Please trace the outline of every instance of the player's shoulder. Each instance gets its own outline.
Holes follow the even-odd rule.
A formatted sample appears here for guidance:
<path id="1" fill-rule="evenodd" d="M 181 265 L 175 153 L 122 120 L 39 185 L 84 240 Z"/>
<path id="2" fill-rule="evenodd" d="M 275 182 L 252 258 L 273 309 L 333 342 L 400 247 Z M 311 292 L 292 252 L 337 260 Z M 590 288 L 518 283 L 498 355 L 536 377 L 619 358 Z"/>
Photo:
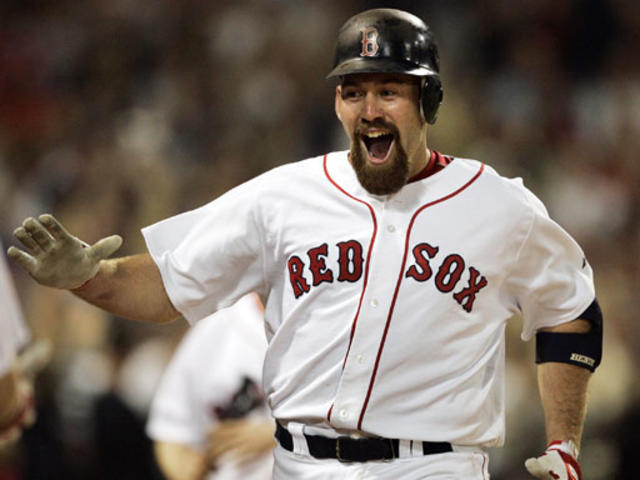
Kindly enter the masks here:
<path id="1" fill-rule="evenodd" d="M 323 171 L 325 159 L 332 154 L 325 154 L 317 156 L 311 157 L 284 164 L 273 168 L 261 175 L 266 181 L 289 181 L 296 178 L 314 178 Z"/>
<path id="2" fill-rule="evenodd" d="M 320 156 L 275 166 L 230 189 L 209 205 L 217 205 L 223 199 L 230 199 L 237 204 L 244 204 L 254 206 L 266 205 L 271 200 L 295 195 L 299 191 L 312 182 L 322 172 L 322 156 Z"/>
<path id="3" fill-rule="evenodd" d="M 547 211 L 539 198 L 526 186 L 523 177 L 511 177 L 503 175 L 495 168 L 488 164 L 475 159 L 455 157 L 454 159 L 459 168 L 465 168 L 471 171 L 476 171 L 482 167 L 482 173 L 481 177 L 484 184 L 491 192 L 491 196 L 498 201 L 505 202 L 520 206 L 527 210 L 538 210 Z"/>

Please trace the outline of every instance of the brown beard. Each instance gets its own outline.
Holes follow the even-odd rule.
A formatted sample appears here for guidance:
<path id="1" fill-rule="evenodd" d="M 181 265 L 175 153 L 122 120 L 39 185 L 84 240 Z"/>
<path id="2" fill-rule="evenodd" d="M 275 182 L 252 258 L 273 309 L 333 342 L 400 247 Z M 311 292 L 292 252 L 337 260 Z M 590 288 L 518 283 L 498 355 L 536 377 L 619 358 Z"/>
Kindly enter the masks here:
<path id="1" fill-rule="evenodd" d="M 383 165 L 372 165 L 368 163 L 360 141 L 360 136 L 361 128 L 356 128 L 350 150 L 350 161 L 361 185 L 370 193 L 377 195 L 386 195 L 394 193 L 398 191 L 407 183 L 409 176 L 409 168 L 407 155 L 400 143 L 399 134 L 394 126 L 390 125 L 379 125 L 393 131 L 395 140 L 394 151 L 390 159 Z"/>

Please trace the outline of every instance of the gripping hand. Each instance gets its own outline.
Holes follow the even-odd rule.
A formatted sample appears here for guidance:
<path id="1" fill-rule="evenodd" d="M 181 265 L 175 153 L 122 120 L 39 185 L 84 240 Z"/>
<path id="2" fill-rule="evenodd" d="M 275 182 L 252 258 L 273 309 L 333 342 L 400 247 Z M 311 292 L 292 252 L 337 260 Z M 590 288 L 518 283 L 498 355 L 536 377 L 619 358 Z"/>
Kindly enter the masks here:
<path id="1" fill-rule="evenodd" d="M 549 444 L 549 445 L 543 454 L 536 458 L 530 458 L 526 460 L 525 465 L 526 469 L 536 478 L 546 480 L 581 480 L 582 476 L 580 467 L 577 460 L 578 452 L 576 447 L 571 441 L 565 442 L 556 441 Z"/>
<path id="2" fill-rule="evenodd" d="M 35 405 L 33 391 L 33 385 L 36 375 L 48 365 L 52 357 L 53 347 L 51 341 L 44 339 L 38 339 L 25 348 L 16 358 L 12 369 L 0 378 L 0 398 L 5 406 L 5 410 L 0 418 L 0 451 L 12 445 L 20 438 L 23 429 L 32 425 L 36 419 Z M 6 407 L 11 404 L 11 408 Z"/>
<path id="3" fill-rule="evenodd" d="M 43 285 L 61 289 L 74 289 L 81 286 L 96 275 L 99 269 L 99 262 L 113 254 L 122 245 L 122 237 L 115 235 L 102 239 L 90 246 L 70 234 L 52 215 L 44 214 L 37 219 L 30 217 L 25 220 L 22 226 L 15 229 L 14 234 L 24 247 L 24 251 L 14 247 L 10 247 L 7 252 L 8 256 L 20 265 L 39 283 Z"/>

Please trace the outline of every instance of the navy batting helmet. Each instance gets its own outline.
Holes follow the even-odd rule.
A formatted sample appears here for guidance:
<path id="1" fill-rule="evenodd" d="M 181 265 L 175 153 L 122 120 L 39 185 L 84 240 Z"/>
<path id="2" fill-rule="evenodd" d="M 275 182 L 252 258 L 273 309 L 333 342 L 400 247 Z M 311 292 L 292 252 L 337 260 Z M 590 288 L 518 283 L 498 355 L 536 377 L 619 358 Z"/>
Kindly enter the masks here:
<path id="1" fill-rule="evenodd" d="M 428 123 L 432 124 L 436 121 L 438 109 L 442 101 L 443 93 L 439 72 L 439 60 L 437 46 L 430 29 L 421 19 L 407 12 L 395 9 L 373 9 L 358 14 L 352 17 L 342 26 L 337 39 L 333 68 L 327 78 L 359 73 L 401 73 L 422 77 L 422 83 L 420 103 L 423 116 Z"/>

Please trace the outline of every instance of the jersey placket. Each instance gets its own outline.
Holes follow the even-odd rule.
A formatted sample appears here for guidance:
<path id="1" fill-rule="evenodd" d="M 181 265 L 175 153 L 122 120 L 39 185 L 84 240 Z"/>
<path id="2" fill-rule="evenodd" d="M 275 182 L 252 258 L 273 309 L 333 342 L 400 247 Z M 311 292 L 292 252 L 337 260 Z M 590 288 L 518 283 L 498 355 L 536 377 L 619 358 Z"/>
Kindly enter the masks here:
<path id="1" fill-rule="evenodd" d="M 371 254 L 368 284 L 364 294 L 362 308 L 337 390 L 330 422 L 337 428 L 360 429 L 362 417 L 370 394 L 375 370 L 394 293 L 395 280 L 401 267 L 402 257 L 389 253 L 401 251 L 397 248 L 404 243 L 403 234 L 406 230 L 407 216 L 402 210 L 402 203 L 392 198 L 384 201 L 373 199 L 368 201 L 375 213 L 379 227 Z"/>

